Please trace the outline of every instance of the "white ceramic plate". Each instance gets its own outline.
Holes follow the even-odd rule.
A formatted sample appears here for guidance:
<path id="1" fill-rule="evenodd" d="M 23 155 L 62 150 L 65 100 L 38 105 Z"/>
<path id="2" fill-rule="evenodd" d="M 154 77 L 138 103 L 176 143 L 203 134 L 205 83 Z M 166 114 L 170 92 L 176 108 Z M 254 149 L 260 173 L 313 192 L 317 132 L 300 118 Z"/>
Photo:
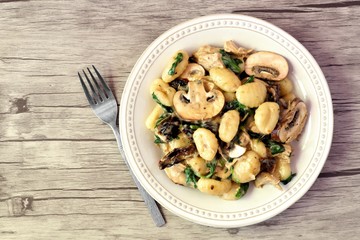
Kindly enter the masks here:
<path id="1" fill-rule="evenodd" d="M 331 98 L 327 83 L 321 70 L 311 54 L 295 39 L 279 28 L 265 21 L 248 16 L 240 15 L 224 14 L 226 15 L 212 15 L 198 18 L 178 25 L 158 37 L 144 52 L 135 65 L 127 81 L 122 98 L 120 110 L 120 130 L 125 152 L 131 167 L 139 181 L 152 197 L 168 210 L 181 217 L 200 224 L 217 227 L 239 227 L 253 224 L 266 220 L 283 211 L 294 203 L 305 194 L 315 181 L 325 162 L 331 145 L 333 130 L 333 115 Z M 224 41 L 232 39 L 243 47 L 276 52 L 284 56 L 291 66 L 289 75 L 294 84 L 296 94 L 305 101 L 309 111 L 309 117 L 304 131 L 300 140 L 293 145 L 295 149 L 292 159 L 292 169 L 298 174 L 281 192 L 272 186 L 266 186 L 261 189 L 255 189 L 251 187 L 245 197 L 237 201 L 226 201 L 214 196 L 207 195 L 193 189 L 174 184 L 166 177 L 165 173 L 158 168 L 158 162 L 162 155 L 160 150 L 154 145 L 152 133 L 146 129 L 144 122 L 155 105 L 149 93 L 150 84 L 156 78 L 160 77 L 165 64 L 176 50 L 184 49 L 191 53 L 201 46 L 206 44 L 222 46 Z"/>

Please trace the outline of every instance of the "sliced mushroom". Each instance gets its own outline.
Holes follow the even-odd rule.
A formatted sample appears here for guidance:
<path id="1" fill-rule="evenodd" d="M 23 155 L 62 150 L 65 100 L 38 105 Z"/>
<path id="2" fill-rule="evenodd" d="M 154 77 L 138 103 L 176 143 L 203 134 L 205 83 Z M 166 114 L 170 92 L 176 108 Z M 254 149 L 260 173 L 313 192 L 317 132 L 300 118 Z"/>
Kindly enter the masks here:
<path id="1" fill-rule="evenodd" d="M 194 144 L 190 145 L 190 146 L 182 148 L 176 148 L 164 156 L 163 157 L 159 162 L 159 166 L 160 170 L 170 167 L 185 160 L 194 156 L 196 152 L 196 148 Z"/>
<path id="2" fill-rule="evenodd" d="M 246 151 L 247 150 L 246 148 L 241 146 L 237 144 L 234 144 L 233 148 L 231 149 L 230 149 L 229 153 L 229 157 L 232 158 L 238 158 L 243 155 Z"/>
<path id="3" fill-rule="evenodd" d="M 304 102 L 297 98 L 295 98 L 289 105 L 288 107 L 281 116 L 279 125 L 276 128 L 271 134 L 273 138 L 284 143 L 289 143 L 294 140 L 298 138 L 302 131 L 306 122 L 308 113 L 307 112 L 307 108 Z"/>
<path id="4" fill-rule="evenodd" d="M 177 117 L 170 115 L 169 116 L 165 118 L 159 123 L 158 124 L 155 129 L 155 133 L 162 141 L 167 142 L 168 142 L 174 139 L 179 135 L 180 131 L 179 126 L 180 128 L 180 121 Z"/>
<path id="5" fill-rule="evenodd" d="M 217 115 L 222 109 L 225 103 L 225 99 L 221 91 L 214 89 L 208 92 L 207 93 L 204 87 L 203 81 L 199 80 L 188 82 L 188 92 L 183 91 L 179 91 L 175 93 L 173 101 L 174 106 L 177 113 L 180 117 L 186 120 L 202 120 L 211 118 Z"/>
<path id="6" fill-rule="evenodd" d="M 267 88 L 267 99 L 264 101 L 271 102 L 276 102 L 278 103 L 280 97 L 279 90 L 279 86 L 277 85 L 268 85 Z"/>
<path id="7" fill-rule="evenodd" d="M 242 132 L 239 137 L 240 145 L 240 146 L 245 147 L 249 144 L 251 140 L 250 136 L 246 131 L 242 131 Z"/>
<path id="8" fill-rule="evenodd" d="M 256 178 L 254 183 L 257 188 L 263 187 L 263 185 L 267 184 L 271 184 L 280 190 L 282 190 L 282 187 L 278 184 L 280 183 L 280 179 L 267 172 L 261 172 Z"/>
<path id="9" fill-rule="evenodd" d="M 190 81 L 200 80 L 205 76 L 205 72 L 204 68 L 200 65 L 196 63 L 192 63 L 188 64 L 186 69 L 185 70 L 180 76 L 181 79 L 186 79 Z"/>
<path id="10" fill-rule="evenodd" d="M 268 158 L 266 159 L 262 159 L 261 162 L 261 172 L 264 172 L 273 173 L 276 167 L 276 159 L 274 158 Z"/>
<path id="11" fill-rule="evenodd" d="M 252 49 L 246 49 L 242 47 L 239 47 L 233 40 L 229 40 L 224 43 L 224 50 L 227 52 L 233 53 L 235 55 L 240 58 L 244 58 L 248 57 L 248 55 L 254 50 Z"/>
<path id="12" fill-rule="evenodd" d="M 213 47 L 209 45 L 205 45 L 200 48 L 194 53 L 194 57 L 196 58 L 197 63 L 198 63 L 203 66 L 206 70 L 209 70 L 215 67 L 222 68 L 226 67 L 222 61 L 222 56 L 219 51 L 220 51 L 220 48 Z"/>
<path id="13" fill-rule="evenodd" d="M 287 76 L 289 69 L 288 63 L 284 57 L 278 54 L 271 52 L 261 51 L 263 52 L 257 52 L 250 55 L 247 59 L 245 63 L 245 72 L 249 75 L 253 75 L 256 77 L 265 79 L 270 80 L 279 81 L 283 79 Z"/>

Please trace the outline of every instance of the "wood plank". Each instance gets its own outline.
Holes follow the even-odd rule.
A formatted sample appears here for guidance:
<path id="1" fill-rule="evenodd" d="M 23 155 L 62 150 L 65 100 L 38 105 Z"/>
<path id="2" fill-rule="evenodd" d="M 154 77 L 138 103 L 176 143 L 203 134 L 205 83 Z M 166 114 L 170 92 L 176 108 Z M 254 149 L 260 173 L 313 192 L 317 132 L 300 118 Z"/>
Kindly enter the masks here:
<path id="1" fill-rule="evenodd" d="M 185 0 L 181 4 L 162 0 L 150 1 L 52 1 L 0 0 L 0 231 L 0 239 L 19 239 L 85 239 L 146 239 L 150 237 L 158 239 L 210 238 L 233 239 L 357 239 L 360 232 L 358 225 L 360 218 L 358 213 L 360 164 L 358 147 L 360 140 L 359 125 L 360 95 L 359 72 L 357 67 L 360 63 L 360 49 L 357 42 L 360 31 L 360 2 L 356 0 L 301 0 L 294 2 L 282 0 L 247 1 L 243 2 L 227 0 L 221 2 Z M 264 19 L 284 29 L 301 42 L 313 55 L 321 67 L 329 84 L 334 106 L 334 138 L 329 157 L 320 176 L 308 193 L 289 209 L 269 220 L 254 226 L 234 229 L 217 229 L 198 225 L 182 219 L 163 208 L 168 224 L 162 228 L 155 228 L 124 164 L 121 159 L 111 130 L 97 119 L 89 108 L 77 78 L 77 72 L 85 67 L 96 64 L 110 84 L 118 101 L 132 66 L 147 46 L 158 36 L 172 26 L 195 17 L 215 13 L 234 13 L 245 14 Z"/>

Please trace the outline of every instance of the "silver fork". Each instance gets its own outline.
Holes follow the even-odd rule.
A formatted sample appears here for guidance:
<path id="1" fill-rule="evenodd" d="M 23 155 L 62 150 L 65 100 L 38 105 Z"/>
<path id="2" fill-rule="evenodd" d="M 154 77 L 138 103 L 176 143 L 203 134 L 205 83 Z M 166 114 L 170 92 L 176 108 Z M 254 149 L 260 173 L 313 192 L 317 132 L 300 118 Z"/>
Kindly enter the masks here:
<path id="1" fill-rule="evenodd" d="M 91 107 L 95 113 L 95 115 L 105 123 L 110 126 L 114 133 L 116 138 L 119 150 L 126 164 L 127 165 L 135 183 L 141 194 L 157 227 L 161 227 L 166 223 L 155 201 L 145 190 L 138 181 L 131 170 L 129 166 L 128 160 L 126 158 L 121 141 L 120 136 L 119 130 L 116 124 L 118 109 L 116 100 L 112 92 L 96 68 L 92 65 L 97 77 L 97 80 L 88 67 L 87 69 L 91 78 L 91 80 L 83 69 L 82 71 L 89 86 L 91 90 L 91 94 L 89 91 L 80 73 L 78 71 L 78 75 L 86 96 L 88 100 Z"/>

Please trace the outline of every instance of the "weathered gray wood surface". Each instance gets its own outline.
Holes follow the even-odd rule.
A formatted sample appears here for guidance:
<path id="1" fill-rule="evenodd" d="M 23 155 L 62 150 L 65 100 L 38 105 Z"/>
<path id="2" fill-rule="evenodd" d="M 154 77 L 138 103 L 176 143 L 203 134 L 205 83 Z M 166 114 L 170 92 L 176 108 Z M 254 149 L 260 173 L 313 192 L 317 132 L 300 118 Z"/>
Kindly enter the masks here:
<path id="1" fill-rule="evenodd" d="M 358 239 L 360 216 L 359 206 L 360 198 L 360 152 L 359 148 L 360 100 L 360 51 L 359 47 L 360 25 L 360 1 L 309 0 L 289 1 L 280 0 L 252 1 L 182 1 L 178 3 L 160 0 L 152 1 L 22 1 L 0 0 L 0 239 L 151 239 L 221 239 Z M 319 63 L 329 83 L 334 104 L 335 126 L 333 145 L 327 162 L 318 180 L 303 198 L 283 213 L 263 223 L 239 229 L 216 229 L 197 225 L 182 219 L 163 209 L 168 224 L 160 229 L 155 227 L 127 170 L 121 159 L 111 130 L 97 119 L 89 108 L 76 75 L 77 71 L 93 63 L 102 71 L 120 101 L 122 90 L 130 70 L 142 52 L 156 37 L 169 28 L 185 20 L 207 14 L 232 12 L 246 14 L 264 19 L 284 29 L 300 41 L 313 55 Z"/>

